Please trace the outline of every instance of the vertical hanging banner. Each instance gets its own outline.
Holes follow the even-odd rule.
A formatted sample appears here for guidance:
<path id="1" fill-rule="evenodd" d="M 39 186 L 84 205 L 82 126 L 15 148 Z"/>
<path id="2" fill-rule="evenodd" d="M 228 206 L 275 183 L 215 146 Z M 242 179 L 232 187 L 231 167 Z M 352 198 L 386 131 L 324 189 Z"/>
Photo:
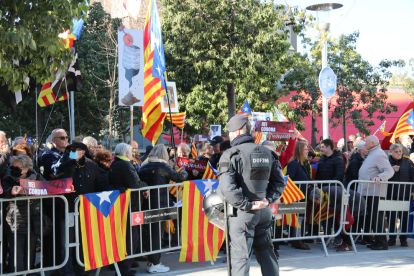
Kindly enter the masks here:
<path id="1" fill-rule="evenodd" d="M 118 63 L 119 85 L 119 105 L 128 106 L 144 106 L 144 73 L 143 30 L 138 30 L 126 29 L 122 26 L 118 28 Z"/>

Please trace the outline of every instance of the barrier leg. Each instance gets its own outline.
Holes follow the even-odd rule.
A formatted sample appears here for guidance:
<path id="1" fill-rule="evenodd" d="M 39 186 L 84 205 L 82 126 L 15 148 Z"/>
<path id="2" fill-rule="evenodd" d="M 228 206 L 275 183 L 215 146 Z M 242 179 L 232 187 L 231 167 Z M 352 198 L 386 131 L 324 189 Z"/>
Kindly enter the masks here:
<path id="1" fill-rule="evenodd" d="M 229 230 L 228 221 L 229 219 L 227 215 L 228 210 L 227 209 L 227 204 L 225 200 L 224 202 L 224 212 L 225 224 L 226 242 L 226 251 L 227 263 L 227 267 L 228 275 L 231 276 L 231 262 L 230 247 L 229 234 Z"/>
<path id="2" fill-rule="evenodd" d="M 121 276 L 121 274 L 117 263 L 114 263 L 114 265 L 116 272 L 118 276 Z"/>
<path id="3" fill-rule="evenodd" d="M 352 245 L 354 253 L 357 254 L 357 251 L 355 242 L 352 235 L 349 235 Z"/>
<path id="4" fill-rule="evenodd" d="M 99 276 L 101 268 L 97 268 L 95 274 L 95 276 Z"/>
<path id="5" fill-rule="evenodd" d="M 328 257 L 329 257 L 329 256 L 326 245 L 324 238 L 321 238 L 321 242 L 322 242 L 323 249 L 325 252 L 325 256 Z"/>

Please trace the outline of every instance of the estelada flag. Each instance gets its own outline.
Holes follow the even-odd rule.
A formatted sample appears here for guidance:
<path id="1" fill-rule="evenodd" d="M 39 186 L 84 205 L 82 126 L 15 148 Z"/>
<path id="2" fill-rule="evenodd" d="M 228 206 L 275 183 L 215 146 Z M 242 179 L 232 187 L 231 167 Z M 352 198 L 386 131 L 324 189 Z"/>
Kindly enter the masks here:
<path id="1" fill-rule="evenodd" d="M 197 262 L 215 260 L 225 238 L 224 231 L 215 226 L 209 222 L 202 209 L 203 196 L 211 189 L 217 189 L 219 182 L 218 180 L 207 179 L 207 180 L 184 181 L 184 188 L 182 206 L 182 211 L 184 215 L 182 221 L 182 247 L 179 260 L 181 262 Z"/>
<path id="2" fill-rule="evenodd" d="M 171 119 L 169 114 L 166 115 L 166 119 L 170 122 L 172 117 L 172 123 L 178 127 L 179 129 L 183 129 L 185 124 L 186 114 L 186 110 L 185 112 L 179 113 L 177 113 L 171 114 Z"/>
<path id="3" fill-rule="evenodd" d="M 216 170 L 211 166 L 210 162 L 208 162 L 207 166 L 206 171 L 205 171 L 203 176 L 202 179 L 216 179 L 216 180 L 220 178 L 216 175 L 218 174 Z"/>
<path id="4" fill-rule="evenodd" d="M 414 135 L 414 116 L 413 109 L 410 109 L 401 116 L 396 127 L 394 132 L 390 140 L 392 144 L 393 143 L 403 134 L 412 135 Z"/>
<path id="5" fill-rule="evenodd" d="M 246 101 L 243 105 L 239 110 L 237 113 L 238 114 L 242 114 L 248 116 L 246 117 L 251 117 L 252 115 L 251 110 L 247 99 Z"/>
<path id="6" fill-rule="evenodd" d="M 305 195 L 302 192 L 289 177 L 290 176 L 284 176 L 285 184 L 285 188 L 282 194 L 283 201 L 285 204 L 289 204 L 293 202 L 299 201 L 303 199 L 305 199 Z"/>
<path id="7" fill-rule="evenodd" d="M 384 121 L 379 128 L 378 131 L 382 133 L 383 135 L 388 136 L 392 135 L 394 133 L 391 133 L 385 132 L 385 125 L 386 121 Z"/>
<path id="8" fill-rule="evenodd" d="M 127 255 L 126 246 L 126 227 L 130 194 L 130 189 L 123 193 L 118 190 L 80 195 L 80 220 L 81 224 L 82 244 L 84 257 L 85 271 L 91 270 L 121 261 L 125 259 Z"/>

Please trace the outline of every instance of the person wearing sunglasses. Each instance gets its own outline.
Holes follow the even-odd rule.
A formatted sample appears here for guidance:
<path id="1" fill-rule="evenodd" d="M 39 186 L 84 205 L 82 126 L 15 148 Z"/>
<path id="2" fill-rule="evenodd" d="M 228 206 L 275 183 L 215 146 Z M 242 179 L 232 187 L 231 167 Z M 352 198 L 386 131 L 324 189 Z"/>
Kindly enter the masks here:
<path id="1" fill-rule="evenodd" d="M 46 150 L 42 157 L 42 161 L 44 169 L 43 173 L 44 179 L 49 180 L 56 179 L 57 171 L 60 164 L 60 159 L 61 159 L 68 144 L 69 137 L 64 129 L 54 129 L 51 134 L 52 140 L 52 147 L 50 150 Z"/>

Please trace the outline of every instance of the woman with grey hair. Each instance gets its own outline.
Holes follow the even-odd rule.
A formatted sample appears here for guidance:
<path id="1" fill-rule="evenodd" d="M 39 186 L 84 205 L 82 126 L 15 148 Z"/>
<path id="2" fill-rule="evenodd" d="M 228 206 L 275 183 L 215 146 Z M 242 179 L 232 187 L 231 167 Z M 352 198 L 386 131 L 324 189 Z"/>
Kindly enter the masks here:
<path id="1" fill-rule="evenodd" d="M 120 143 L 115 148 L 115 157 L 110 167 L 108 174 L 109 184 L 116 189 L 123 191 L 129 188 L 135 189 L 147 186 L 145 182 L 141 181 L 133 164 L 132 146 L 125 143 Z M 134 254 L 139 244 L 139 240 L 138 227 L 131 227 L 128 224 L 126 235 L 126 246 L 128 255 Z M 130 275 L 130 269 L 135 259 L 127 259 L 119 263 L 119 268 L 122 275 Z M 137 192 L 132 192 L 130 200 L 132 210 L 136 211 L 140 210 L 139 205 L 140 204 Z M 143 192 L 143 197 L 148 197 L 148 192 Z M 131 245 L 131 235 L 132 236 L 132 247 Z M 133 251 L 131 253 L 131 246 Z M 132 228 L 132 232 L 129 230 Z"/>
<path id="2" fill-rule="evenodd" d="M 186 171 L 178 172 L 171 168 L 168 163 L 169 158 L 166 147 L 160 144 L 155 146 L 149 154 L 147 161 L 143 163 L 141 170 L 139 172 L 140 177 L 150 186 L 155 186 L 170 183 L 171 180 L 175 182 L 181 182 L 187 179 L 188 175 Z M 169 188 L 161 188 L 159 189 L 152 189 L 150 193 L 150 207 L 148 203 L 144 208 L 147 209 L 156 209 L 170 207 Z M 159 253 L 148 256 L 149 262 L 147 269 L 147 271 L 151 273 L 160 272 L 165 272 L 169 271 L 169 267 L 162 265 L 160 261 L 161 255 L 162 254 Z M 163 233 L 163 229 L 165 228 L 165 221 L 161 223 L 161 228 L 156 222 L 152 227 L 152 250 L 157 250 L 161 249 L 160 238 Z M 149 232 L 149 225 L 145 225 L 147 235 Z"/>

